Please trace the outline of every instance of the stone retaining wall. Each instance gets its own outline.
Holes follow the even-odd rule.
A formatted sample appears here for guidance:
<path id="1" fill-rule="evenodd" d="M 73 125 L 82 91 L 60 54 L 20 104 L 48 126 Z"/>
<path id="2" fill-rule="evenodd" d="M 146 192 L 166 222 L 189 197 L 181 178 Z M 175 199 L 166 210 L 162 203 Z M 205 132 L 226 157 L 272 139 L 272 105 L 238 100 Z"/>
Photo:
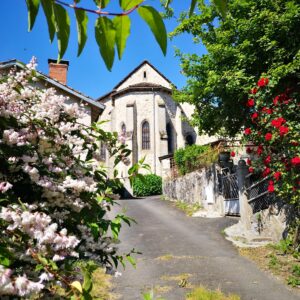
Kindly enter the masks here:
<path id="1" fill-rule="evenodd" d="M 214 164 L 213 166 L 196 171 L 174 179 L 163 179 L 163 196 L 170 200 L 177 200 L 192 204 L 196 203 L 200 204 L 203 208 L 211 210 L 224 214 L 223 210 L 223 198 L 218 195 L 217 176 L 216 170 L 216 166 Z"/>

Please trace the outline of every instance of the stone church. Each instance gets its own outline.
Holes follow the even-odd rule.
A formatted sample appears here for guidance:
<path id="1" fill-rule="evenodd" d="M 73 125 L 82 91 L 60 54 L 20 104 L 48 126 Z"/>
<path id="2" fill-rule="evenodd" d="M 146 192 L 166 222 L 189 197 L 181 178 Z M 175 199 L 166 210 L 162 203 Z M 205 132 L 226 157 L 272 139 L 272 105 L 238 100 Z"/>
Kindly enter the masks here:
<path id="1" fill-rule="evenodd" d="M 170 166 L 160 158 L 165 158 L 179 148 L 184 147 L 188 144 L 204 144 L 214 141 L 206 136 L 198 136 L 195 129 L 188 124 L 187 119 L 191 117 L 194 109 L 193 106 L 186 103 L 180 104 L 173 101 L 172 94 L 172 89 L 174 85 L 148 61 L 144 61 L 131 72 L 109 92 L 96 100 L 105 106 L 104 110 L 100 113 L 99 121 L 108 121 L 103 124 L 103 129 L 109 131 L 118 133 L 120 140 L 128 146 L 132 151 L 130 159 L 131 163 L 135 163 L 146 156 L 145 163 L 150 165 L 152 172 L 163 177 L 164 170 L 168 170 Z M 105 145 L 101 145 L 101 156 L 106 165 L 112 172 L 113 160 L 109 158 L 106 152 Z M 130 166 L 122 165 L 119 166 L 119 177 L 125 177 Z"/>

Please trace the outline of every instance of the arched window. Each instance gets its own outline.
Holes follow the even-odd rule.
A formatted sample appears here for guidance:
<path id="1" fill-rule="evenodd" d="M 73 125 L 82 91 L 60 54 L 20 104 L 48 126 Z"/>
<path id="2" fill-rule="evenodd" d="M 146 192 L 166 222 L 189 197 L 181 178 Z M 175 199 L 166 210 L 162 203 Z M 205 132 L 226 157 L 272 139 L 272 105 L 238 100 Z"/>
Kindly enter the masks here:
<path id="1" fill-rule="evenodd" d="M 173 141 L 172 126 L 170 123 L 167 123 L 166 128 L 168 139 L 168 153 L 173 153 Z"/>
<path id="2" fill-rule="evenodd" d="M 193 145 L 195 143 L 194 140 L 193 136 L 190 134 L 188 134 L 185 139 L 186 139 L 186 145 Z"/>
<path id="3" fill-rule="evenodd" d="M 122 123 L 121 128 L 121 132 L 119 136 L 119 141 L 123 144 L 125 144 L 126 140 L 126 127 L 125 123 Z"/>
<path id="4" fill-rule="evenodd" d="M 121 127 L 121 133 L 125 135 L 126 133 L 126 126 L 124 122 Z"/>
<path id="5" fill-rule="evenodd" d="M 142 149 L 150 149 L 150 130 L 149 123 L 146 121 L 145 120 L 142 124 Z"/>

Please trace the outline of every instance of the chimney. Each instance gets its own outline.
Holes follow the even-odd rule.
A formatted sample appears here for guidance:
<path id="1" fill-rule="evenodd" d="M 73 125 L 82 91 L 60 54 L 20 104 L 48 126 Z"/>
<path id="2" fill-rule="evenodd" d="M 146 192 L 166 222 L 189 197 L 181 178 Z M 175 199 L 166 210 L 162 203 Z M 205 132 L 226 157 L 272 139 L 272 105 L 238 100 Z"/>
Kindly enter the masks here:
<path id="1" fill-rule="evenodd" d="M 58 81 L 64 84 L 68 83 L 67 82 L 67 70 L 68 72 L 69 61 L 61 60 L 60 63 L 57 63 L 57 60 L 52 59 L 48 59 L 49 71 L 49 77 Z"/>

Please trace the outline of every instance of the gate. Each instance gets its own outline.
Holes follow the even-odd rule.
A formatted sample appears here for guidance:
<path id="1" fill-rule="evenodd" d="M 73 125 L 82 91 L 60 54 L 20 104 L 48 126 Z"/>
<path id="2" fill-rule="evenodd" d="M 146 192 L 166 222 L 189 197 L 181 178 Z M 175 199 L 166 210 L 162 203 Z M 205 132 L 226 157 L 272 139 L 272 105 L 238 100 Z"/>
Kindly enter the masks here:
<path id="1" fill-rule="evenodd" d="M 221 183 L 221 192 L 224 198 L 225 214 L 226 215 L 233 215 L 238 216 L 240 215 L 239 194 L 238 182 L 236 173 L 230 173 L 225 171 L 227 170 L 222 170 Z"/>

